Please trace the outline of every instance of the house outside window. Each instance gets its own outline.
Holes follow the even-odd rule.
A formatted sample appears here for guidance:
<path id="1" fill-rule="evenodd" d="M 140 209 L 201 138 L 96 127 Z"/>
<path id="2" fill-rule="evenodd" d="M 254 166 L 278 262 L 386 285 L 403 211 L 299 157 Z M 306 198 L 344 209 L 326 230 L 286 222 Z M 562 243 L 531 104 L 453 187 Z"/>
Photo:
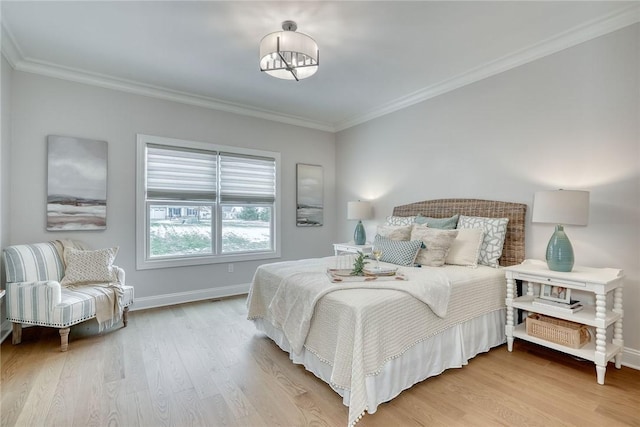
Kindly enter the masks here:
<path id="1" fill-rule="evenodd" d="M 137 204 L 136 245 L 137 269 L 144 269 L 273 258 L 280 256 L 278 219 L 279 203 L 279 153 L 144 135 L 137 135 Z"/>

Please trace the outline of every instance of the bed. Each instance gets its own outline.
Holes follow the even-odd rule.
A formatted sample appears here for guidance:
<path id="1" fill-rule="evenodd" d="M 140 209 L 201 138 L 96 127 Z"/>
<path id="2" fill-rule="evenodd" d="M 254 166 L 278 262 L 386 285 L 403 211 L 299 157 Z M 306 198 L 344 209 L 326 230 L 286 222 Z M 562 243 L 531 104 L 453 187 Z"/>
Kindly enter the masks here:
<path id="1" fill-rule="evenodd" d="M 471 358 L 505 342 L 505 282 L 503 269 L 480 265 L 475 268 L 457 265 L 434 267 L 397 266 L 400 280 L 333 283 L 326 272 L 341 262 L 337 256 L 307 260 L 289 261 L 263 265 L 257 269 L 247 302 L 249 320 L 283 350 L 287 352 L 294 363 L 300 364 L 332 387 L 343 399 L 343 403 L 349 407 L 348 425 L 353 426 L 366 413 L 375 413 L 378 405 L 392 399 L 404 390 L 447 369 L 466 365 Z M 392 217 L 411 217 L 446 218 L 456 215 L 483 218 L 507 218 L 506 231 L 499 261 L 500 266 L 519 264 L 524 260 L 524 229 L 526 205 L 517 203 L 470 199 L 442 199 L 418 202 L 394 207 Z"/>

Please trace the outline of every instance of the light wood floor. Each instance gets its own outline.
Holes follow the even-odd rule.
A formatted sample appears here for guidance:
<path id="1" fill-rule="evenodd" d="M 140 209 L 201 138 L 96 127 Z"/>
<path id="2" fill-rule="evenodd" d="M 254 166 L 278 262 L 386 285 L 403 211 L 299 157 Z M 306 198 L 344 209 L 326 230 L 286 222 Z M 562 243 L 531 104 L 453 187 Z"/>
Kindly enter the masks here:
<path id="1" fill-rule="evenodd" d="M 8 338 L 1 347 L 1 426 L 346 426 L 347 410 L 339 396 L 312 374 L 289 361 L 288 355 L 254 329 L 253 324 L 246 320 L 245 297 L 238 297 L 219 301 L 208 301 L 166 308 L 131 312 L 129 326 L 98 335 L 93 321 L 72 328 L 68 353 L 60 353 L 58 331 L 44 328 L 23 329 L 23 343 L 14 347 Z M 357 427 L 388 426 L 553 426 L 560 425 L 591 426 L 640 425 L 640 372 L 627 368 L 617 370 L 610 365 L 604 386 L 597 385 L 594 365 L 526 343 L 517 342 L 512 354 L 503 346 L 476 357 L 464 368 L 451 370 L 416 385 L 359 422 Z"/>

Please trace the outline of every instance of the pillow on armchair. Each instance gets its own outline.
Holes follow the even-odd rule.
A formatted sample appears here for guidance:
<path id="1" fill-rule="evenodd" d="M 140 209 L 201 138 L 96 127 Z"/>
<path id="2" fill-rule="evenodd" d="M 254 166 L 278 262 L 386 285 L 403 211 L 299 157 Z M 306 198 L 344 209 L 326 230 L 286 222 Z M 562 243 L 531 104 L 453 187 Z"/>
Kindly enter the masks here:
<path id="1" fill-rule="evenodd" d="M 113 265 L 119 247 L 94 250 L 81 250 L 70 248 L 64 248 L 65 275 L 59 283 L 63 286 L 81 285 L 93 283 L 108 283 L 118 281 L 117 272 Z"/>

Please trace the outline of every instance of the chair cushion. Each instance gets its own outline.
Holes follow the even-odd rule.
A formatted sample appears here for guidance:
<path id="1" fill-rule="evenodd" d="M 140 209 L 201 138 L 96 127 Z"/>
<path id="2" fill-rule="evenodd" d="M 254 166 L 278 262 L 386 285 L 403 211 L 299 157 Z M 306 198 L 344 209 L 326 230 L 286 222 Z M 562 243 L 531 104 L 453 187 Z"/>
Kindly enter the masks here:
<path id="1" fill-rule="evenodd" d="M 54 242 L 41 243 L 9 246 L 4 251 L 6 278 L 6 282 L 24 282 L 45 281 L 49 280 L 60 281 L 64 274 L 64 267 L 60 253 Z"/>
<path id="2" fill-rule="evenodd" d="M 8 302 L 8 308 L 7 317 L 9 321 L 37 325 L 57 327 L 67 327 L 95 317 L 96 313 L 95 297 L 101 295 L 100 291 L 90 285 L 78 287 L 74 289 L 62 288 L 62 296 L 61 303 L 56 305 L 50 310 L 51 295 L 47 288 L 41 286 L 39 292 L 35 296 L 30 288 L 32 284 L 7 287 L 9 292 L 23 295 L 13 295 Z M 134 299 L 134 288 L 130 286 L 123 286 L 124 293 L 123 298 L 123 305 L 128 306 L 132 304 Z"/>
<path id="3" fill-rule="evenodd" d="M 65 327 L 79 323 L 88 319 L 94 318 L 96 314 L 95 297 L 102 295 L 100 291 L 94 287 L 90 286 L 80 286 L 74 289 L 62 288 L 62 303 L 58 305 L 54 308 L 52 322 L 53 326 Z M 128 306 L 133 303 L 134 295 L 134 288 L 131 286 L 123 286 L 124 293 L 123 298 L 123 306 Z"/>

